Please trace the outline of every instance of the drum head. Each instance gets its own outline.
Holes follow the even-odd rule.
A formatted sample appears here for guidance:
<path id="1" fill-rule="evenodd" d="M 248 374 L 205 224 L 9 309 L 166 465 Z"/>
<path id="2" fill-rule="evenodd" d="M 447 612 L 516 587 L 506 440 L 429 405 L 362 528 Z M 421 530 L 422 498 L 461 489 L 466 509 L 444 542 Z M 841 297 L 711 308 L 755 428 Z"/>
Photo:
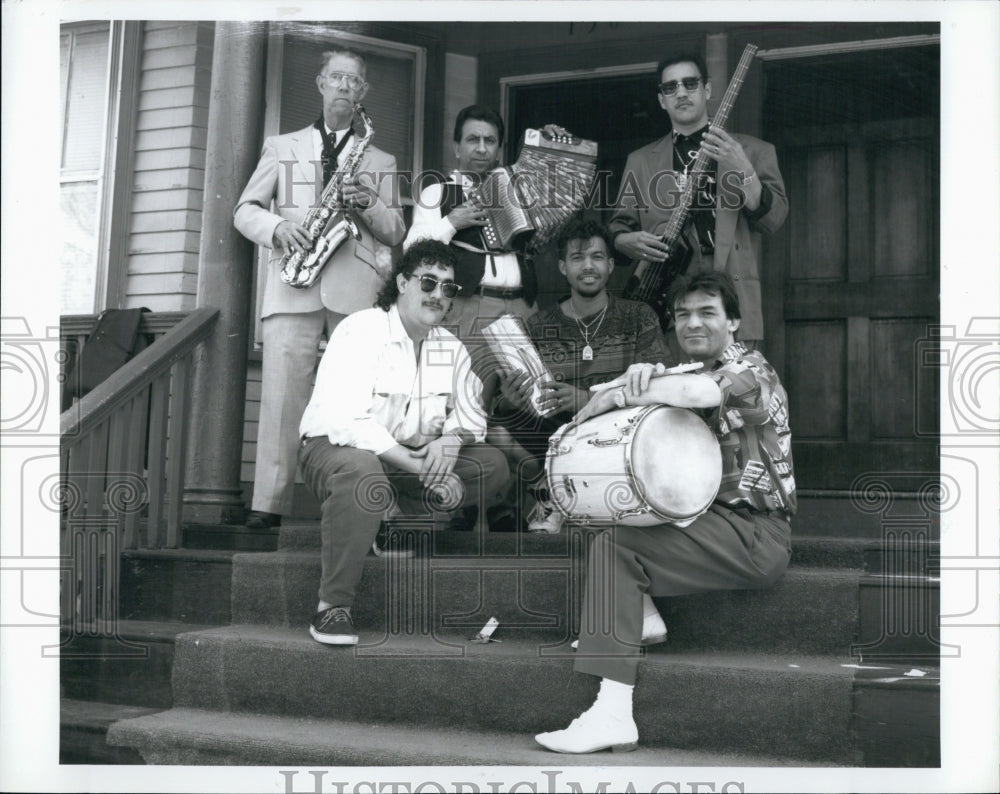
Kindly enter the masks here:
<path id="1" fill-rule="evenodd" d="M 630 463 L 635 481 L 642 491 L 642 496 L 653 509 L 670 520 L 682 520 L 694 517 L 705 511 L 717 494 L 721 482 L 722 464 L 720 447 L 714 434 L 702 419 L 688 409 L 660 406 L 644 416 L 634 437 L 630 455 Z"/>

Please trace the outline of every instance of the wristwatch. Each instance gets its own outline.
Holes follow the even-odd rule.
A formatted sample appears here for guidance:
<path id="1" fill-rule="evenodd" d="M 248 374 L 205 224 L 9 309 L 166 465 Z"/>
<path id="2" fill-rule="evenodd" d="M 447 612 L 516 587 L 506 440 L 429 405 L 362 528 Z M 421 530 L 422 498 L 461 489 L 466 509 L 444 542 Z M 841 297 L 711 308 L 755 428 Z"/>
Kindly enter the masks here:
<path id="1" fill-rule="evenodd" d="M 614 391 L 613 397 L 614 403 L 617 408 L 624 408 L 627 406 L 626 397 L 626 391 L 624 385 Z"/>

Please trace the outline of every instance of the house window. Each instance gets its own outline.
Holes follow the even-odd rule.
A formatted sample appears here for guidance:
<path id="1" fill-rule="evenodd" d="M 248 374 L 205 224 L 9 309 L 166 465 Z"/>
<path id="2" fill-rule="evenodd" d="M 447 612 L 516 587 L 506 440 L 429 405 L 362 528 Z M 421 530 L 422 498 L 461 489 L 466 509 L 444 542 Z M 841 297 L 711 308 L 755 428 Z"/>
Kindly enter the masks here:
<path id="1" fill-rule="evenodd" d="M 60 37 L 61 99 L 61 122 L 60 205 L 63 233 L 63 244 L 61 257 L 60 308 L 62 314 L 88 314 L 96 311 L 100 304 L 97 294 L 102 176 L 104 164 L 108 90 L 110 22 L 63 26 Z"/>

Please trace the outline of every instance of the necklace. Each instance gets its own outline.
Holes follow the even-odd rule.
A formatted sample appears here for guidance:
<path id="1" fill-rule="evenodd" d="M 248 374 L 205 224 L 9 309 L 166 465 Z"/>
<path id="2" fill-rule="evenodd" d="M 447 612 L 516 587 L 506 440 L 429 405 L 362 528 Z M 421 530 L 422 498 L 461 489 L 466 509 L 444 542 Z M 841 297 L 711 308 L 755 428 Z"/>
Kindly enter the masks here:
<path id="1" fill-rule="evenodd" d="M 683 136 L 678 133 L 674 133 L 672 141 L 674 151 L 678 160 L 683 167 L 684 171 L 676 174 L 676 179 L 678 187 L 683 192 L 687 185 L 689 169 L 694 163 L 697 158 L 698 152 L 697 147 L 693 150 L 689 149 L 687 155 L 688 159 L 686 161 L 684 154 L 678 146 L 679 141 L 683 145 L 686 141 L 686 136 Z"/>
<path id="2" fill-rule="evenodd" d="M 591 339 L 595 338 L 600 328 L 608 308 L 609 302 L 607 302 L 595 320 L 585 324 L 577 315 L 575 307 L 574 308 L 574 318 L 585 343 L 582 353 L 582 360 L 587 361 L 593 360 L 594 356 L 593 349 L 590 343 Z M 597 324 L 591 336 L 590 327 Z"/>

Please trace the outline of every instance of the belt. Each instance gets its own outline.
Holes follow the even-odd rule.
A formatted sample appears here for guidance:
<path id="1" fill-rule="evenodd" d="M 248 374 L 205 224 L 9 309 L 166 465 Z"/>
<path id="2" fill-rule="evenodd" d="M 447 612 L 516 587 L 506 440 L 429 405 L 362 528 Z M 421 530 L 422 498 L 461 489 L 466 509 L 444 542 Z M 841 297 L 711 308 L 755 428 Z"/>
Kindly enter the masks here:
<path id="1" fill-rule="evenodd" d="M 485 297 L 500 299 L 512 300 L 524 297 L 524 290 L 521 288 L 499 288 L 484 286 L 479 286 L 474 292 Z"/>

